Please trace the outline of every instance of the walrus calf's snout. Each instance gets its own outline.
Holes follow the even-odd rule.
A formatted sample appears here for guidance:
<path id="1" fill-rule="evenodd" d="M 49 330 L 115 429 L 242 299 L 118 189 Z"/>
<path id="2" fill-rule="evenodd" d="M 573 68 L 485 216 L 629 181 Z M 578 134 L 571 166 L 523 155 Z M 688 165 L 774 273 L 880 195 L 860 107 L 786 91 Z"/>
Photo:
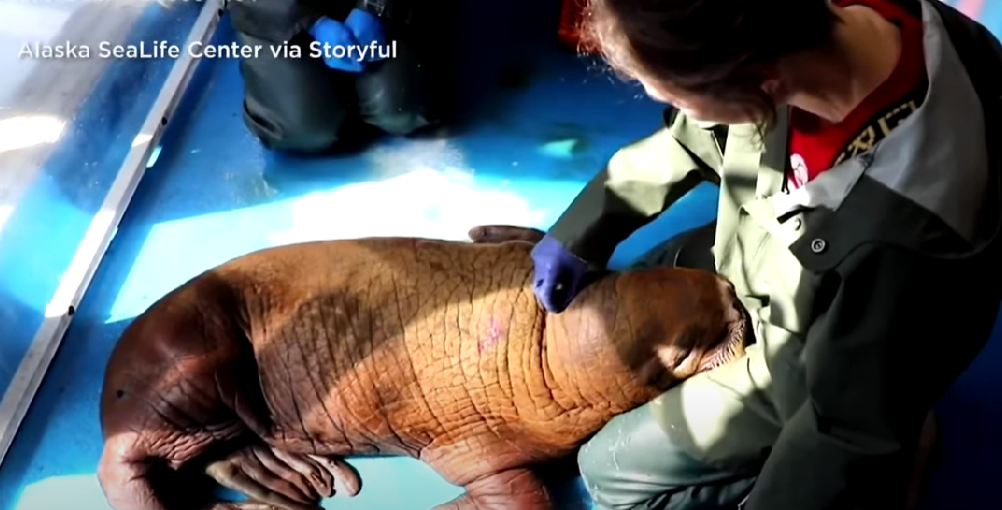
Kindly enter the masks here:
<path id="1" fill-rule="evenodd" d="M 738 297 L 733 284 L 721 276 L 715 274 L 725 315 L 725 329 L 724 336 L 716 347 L 712 349 L 700 364 L 700 371 L 708 370 L 727 363 L 743 355 L 744 349 L 750 341 L 748 315 L 742 303 Z"/>
<path id="2" fill-rule="evenodd" d="M 668 343 L 661 348 L 663 361 L 678 380 L 681 380 L 728 363 L 743 355 L 748 337 L 748 315 L 731 282 L 717 274 L 706 270 L 682 268 L 659 268 L 641 271 L 643 279 L 654 282 L 657 278 L 654 273 L 667 275 L 667 281 L 678 280 L 686 287 L 685 291 L 665 289 L 661 293 L 667 298 L 657 305 L 666 312 L 670 309 L 678 321 L 682 315 L 691 325 L 683 329 L 685 336 Z M 669 353 L 666 359 L 664 353 Z"/>
<path id="3" fill-rule="evenodd" d="M 743 355 L 747 328 L 746 313 L 732 285 L 712 271 L 673 267 L 653 267 L 609 274 L 586 287 L 567 310 L 550 318 L 547 324 L 559 328 L 584 343 L 609 343 L 615 345 L 620 358 L 641 378 L 652 377 L 660 373 L 677 382 L 729 362 Z"/>

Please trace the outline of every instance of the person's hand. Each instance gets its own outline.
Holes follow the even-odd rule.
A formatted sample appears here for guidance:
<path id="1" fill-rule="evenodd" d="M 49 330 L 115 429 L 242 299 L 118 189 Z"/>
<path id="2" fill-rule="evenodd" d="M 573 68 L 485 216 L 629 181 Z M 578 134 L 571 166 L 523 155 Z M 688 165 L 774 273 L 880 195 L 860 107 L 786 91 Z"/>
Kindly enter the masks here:
<path id="1" fill-rule="evenodd" d="M 356 8 L 351 11 L 343 23 L 323 16 L 309 29 L 309 34 L 317 41 L 322 44 L 323 60 L 328 67 L 347 72 L 357 73 L 364 70 L 365 64 L 379 59 L 378 46 L 385 44 L 385 30 L 380 20 L 374 15 L 365 10 Z"/>
<path id="2" fill-rule="evenodd" d="M 323 52 L 322 59 L 327 66 L 333 69 L 355 73 L 361 72 L 364 68 L 364 62 L 358 56 L 359 41 L 348 27 L 343 23 L 327 17 L 321 17 L 313 26 L 309 32 L 312 37 L 322 45 L 321 49 Z"/>
<path id="3" fill-rule="evenodd" d="M 534 244 L 538 243 L 545 237 L 545 233 L 541 230 L 529 227 L 496 224 L 494 225 L 482 225 L 471 228 L 468 232 L 468 237 L 473 243 L 480 244 L 494 244 L 515 241 L 528 242 Z"/>
<path id="4" fill-rule="evenodd" d="M 385 29 L 379 18 L 365 9 L 354 8 L 347 17 L 344 24 L 352 33 L 360 45 L 360 52 L 364 46 L 364 62 L 373 62 L 381 59 L 378 48 L 387 45 Z"/>
<path id="5" fill-rule="evenodd" d="M 532 249 L 531 256 L 535 265 L 535 280 L 534 291 L 537 298 L 546 310 L 553 313 L 560 313 L 567 308 L 582 288 L 588 273 L 588 264 L 568 251 L 554 238 L 546 236 Z"/>

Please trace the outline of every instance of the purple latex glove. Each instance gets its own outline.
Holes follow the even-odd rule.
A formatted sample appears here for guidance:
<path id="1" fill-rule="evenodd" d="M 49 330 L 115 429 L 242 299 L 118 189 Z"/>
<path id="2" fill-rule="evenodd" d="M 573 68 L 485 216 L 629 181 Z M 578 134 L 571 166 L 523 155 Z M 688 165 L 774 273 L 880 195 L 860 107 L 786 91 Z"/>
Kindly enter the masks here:
<path id="1" fill-rule="evenodd" d="M 535 265 L 535 279 L 534 291 L 538 299 L 547 311 L 554 313 L 560 313 L 566 309 L 581 290 L 588 271 L 588 264 L 565 249 L 556 239 L 546 236 L 532 249 L 531 256 Z"/>

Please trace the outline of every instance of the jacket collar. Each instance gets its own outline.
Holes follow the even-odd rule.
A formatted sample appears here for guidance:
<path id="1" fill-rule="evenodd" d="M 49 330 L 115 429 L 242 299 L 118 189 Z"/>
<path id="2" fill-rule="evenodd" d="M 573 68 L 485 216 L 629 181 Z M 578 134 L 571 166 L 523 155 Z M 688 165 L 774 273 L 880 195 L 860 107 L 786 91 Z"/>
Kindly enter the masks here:
<path id="1" fill-rule="evenodd" d="M 810 212 L 804 217 L 807 228 L 790 247 L 804 263 L 810 260 L 819 268 L 831 266 L 856 247 L 867 242 L 890 242 L 914 249 L 954 257 L 958 251 L 977 250 L 999 235 L 999 215 L 982 209 L 999 205 L 998 170 L 990 168 L 988 151 L 999 147 L 987 147 L 986 116 L 969 113 L 958 123 L 957 112 L 981 112 L 986 110 L 944 24 L 943 16 L 951 16 L 950 8 L 920 0 L 924 31 L 924 49 L 929 85 L 925 100 L 913 114 L 873 148 L 832 168 L 797 190 L 784 191 L 784 170 L 788 164 L 789 145 L 788 112 L 785 108 L 778 116 L 781 121 L 765 140 L 756 182 L 756 197 L 770 202 L 775 218 L 780 219 L 801 212 Z M 957 239 L 929 238 L 929 232 L 953 231 Z M 731 132 L 748 132 L 748 126 L 734 127 Z"/>

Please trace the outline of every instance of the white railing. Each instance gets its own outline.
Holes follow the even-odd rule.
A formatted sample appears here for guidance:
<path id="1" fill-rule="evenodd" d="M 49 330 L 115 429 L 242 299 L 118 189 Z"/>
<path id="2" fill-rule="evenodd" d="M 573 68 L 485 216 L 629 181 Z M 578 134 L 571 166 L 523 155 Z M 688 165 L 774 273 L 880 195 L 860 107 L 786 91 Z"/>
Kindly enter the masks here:
<path id="1" fill-rule="evenodd" d="M 190 55 L 183 52 L 176 61 L 143 125 L 123 163 L 99 211 L 95 216 L 67 271 L 63 275 L 55 295 L 46 308 L 44 319 L 0 401 L 0 463 L 2 463 L 71 321 L 76 308 L 90 283 L 145 172 L 147 164 L 180 100 L 199 62 Z M 226 0 L 206 0 L 186 42 L 186 46 L 199 41 L 206 45 L 213 36 Z"/>

